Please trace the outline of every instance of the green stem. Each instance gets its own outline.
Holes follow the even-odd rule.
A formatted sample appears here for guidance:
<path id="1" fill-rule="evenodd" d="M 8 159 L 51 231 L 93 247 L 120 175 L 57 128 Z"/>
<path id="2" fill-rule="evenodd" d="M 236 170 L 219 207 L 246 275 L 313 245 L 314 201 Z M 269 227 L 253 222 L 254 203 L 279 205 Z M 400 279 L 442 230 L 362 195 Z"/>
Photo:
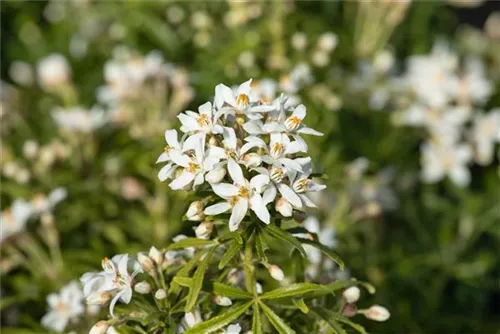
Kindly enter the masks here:
<path id="1" fill-rule="evenodd" d="M 245 282 L 247 291 L 253 294 L 256 299 L 257 296 L 256 286 L 255 269 L 253 263 L 253 253 L 252 249 L 253 245 L 253 241 L 252 237 L 247 241 L 244 256 L 244 262 Z"/>

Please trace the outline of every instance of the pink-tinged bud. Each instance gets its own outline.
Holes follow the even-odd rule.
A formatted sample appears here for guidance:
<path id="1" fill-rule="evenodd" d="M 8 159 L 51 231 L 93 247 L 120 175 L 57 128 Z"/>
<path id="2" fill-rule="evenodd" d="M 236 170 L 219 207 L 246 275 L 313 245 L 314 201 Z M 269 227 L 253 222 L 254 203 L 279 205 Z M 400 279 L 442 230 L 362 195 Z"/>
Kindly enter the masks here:
<path id="1" fill-rule="evenodd" d="M 156 291 L 155 296 L 156 299 L 161 300 L 165 299 L 167 295 L 166 296 L 166 291 L 164 289 L 160 289 Z"/>
<path id="2" fill-rule="evenodd" d="M 214 301 L 217 305 L 222 306 L 228 306 L 232 305 L 232 301 L 229 298 L 221 296 L 215 296 Z"/>
<path id="3" fill-rule="evenodd" d="M 163 261 L 163 257 L 162 253 L 155 247 L 153 245 L 150 249 L 149 253 L 149 257 L 158 265 L 161 265 Z"/>
<path id="4" fill-rule="evenodd" d="M 187 216 L 188 220 L 195 221 L 199 221 L 203 220 L 204 216 L 203 211 L 203 206 L 201 201 L 195 201 L 190 204 L 190 205 L 186 213 L 186 218 Z"/>
<path id="5" fill-rule="evenodd" d="M 256 153 L 249 153 L 245 155 L 244 154 L 243 160 L 246 166 L 249 167 L 256 167 L 260 165 L 262 161 L 262 159 L 260 155 Z"/>
<path id="6" fill-rule="evenodd" d="M 109 327 L 109 324 L 104 320 L 102 320 L 98 322 L 90 329 L 89 334 L 106 334 L 107 331 Z"/>
<path id="7" fill-rule="evenodd" d="M 146 281 L 141 281 L 134 286 L 134 291 L 140 294 L 147 294 L 151 292 L 151 285 Z"/>
<path id="8" fill-rule="evenodd" d="M 213 229 L 213 223 L 205 222 L 203 222 L 196 228 L 195 233 L 197 237 L 197 238 L 204 239 L 208 239 Z"/>
<path id="9" fill-rule="evenodd" d="M 357 313 L 357 308 L 355 304 L 349 304 L 344 308 L 343 313 L 344 315 L 348 317 L 354 317 Z"/>
<path id="10" fill-rule="evenodd" d="M 350 287 L 343 292 L 343 296 L 347 302 L 349 304 L 357 302 L 360 296 L 360 290 L 358 287 L 352 286 L 354 287 Z"/>
<path id="11" fill-rule="evenodd" d="M 285 217 L 291 217 L 293 213 L 293 208 L 291 204 L 286 200 L 284 198 L 280 198 L 276 203 L 275 207 L 277 211 Z"/>
<path id="12" fill-rule="evenodd" d="M 284 274 L 280 267 L 276 265 L 270 265 L 268 269 L 270 274 L 275 280 L 282 281 L 284 278 Z"/>
<path id="13" fill-rule="evenodd" d="M 388 320 L 390 317 L 390 312 L 384 307 L 377 305 L 373 305 L 367 310 L 362 311 L 364 312 L 358 311 L 358 313 L 363 313 L 368 319 L 381 322 Z"/>
<path id="14" fill-rule="evenodd" d="M 145 272 L 149 272 L 154 268 L 154 264 L 152 259 L 148 256 L 142 253 L 138 253 L 137 259 L 140 264 L 142 268 Z"/>
<path id="15" fill-rule="evenodd" d="M 101 292 L 98 291 L 91 293 L 86 299 L 87 304 L 92 305 L 103 305 L 107 303 L 111 298 L 112 297 L 111 293 L 107 292 Z"/>

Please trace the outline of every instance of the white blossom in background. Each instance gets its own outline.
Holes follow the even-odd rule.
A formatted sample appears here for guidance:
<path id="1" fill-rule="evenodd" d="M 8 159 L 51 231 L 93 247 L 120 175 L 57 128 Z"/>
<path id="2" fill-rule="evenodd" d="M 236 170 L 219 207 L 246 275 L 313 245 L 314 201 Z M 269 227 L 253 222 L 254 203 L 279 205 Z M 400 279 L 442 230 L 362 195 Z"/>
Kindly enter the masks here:
<path id="1" fill-rule="evenodd" d="M 487 165 L 492 162 L 494 155 L 495 144 L 500 142 L 500 108 L 496 108 L 487 113 L 480 113 L 475 116 L 472 131 L 472 141 L 474 145 L 475 155 L 476 162 L 482 165 Z"/>
<path id="2" fill-rule="evenodd" d="M 1 236 L 0 237 L 0 243 L 4 241 L 7 238 L 20 232 L 24 230 L 27 222 L 33 213 L 34 209 L 31 203 L 27 202 L 23 199 L 16 199 L 12 204 L 10 208 L 6 209 L 1 212 L 0 221 Z"/>
<path id="3" fill-rule="evenodd" d="M 49 91 L 63 86 L 68 83 L 71 78 L 71 69 L 67 60 L 63 55 L 56 53 L 48 56 L 42 59 L 38 62 L 37 67 L 38 80 L 41 87 Z"/>
<path id="4" fill-rule="evenodd" d="M 302 136 L 307 135 L 321 136 L 321 133 L 305 125 L 304 120 L 307 114 L 305 105 L 292 106 L 286 103 L 288 97 L 281 95 L 272 101 L 263 99 L 252 91 L 252 79 L 233 89 L 222 84 L 216 85 L 214 103 L 208 102 L 201 105 L 197 112 L 189 111 L 180 114 L 181 130 L 184 134 L 180 139 L 176 130 L 167 130 L 165 134 L 167 145 L 156 163 L 167 163 L 160 171 L 158 176 L 161 181 L 172 179 L 169 185 L 173 190 L 192 188 L 207 187 L 223 201 L 215 199 L 203 209 L 200 202 L 193 203 L 187 213 L 188 219 L 199 220 L 206 216 L 214 216 L 229 213 L 229 229 L 235 231 L 251 210 L 264 224 L 269 224 L 271 203 L 283 216 L 291 216 L 293 211 L 315 206 L 308 194 L 322 190 L 326 187 L 310 178 L 312 171 L 311 161 L 307 154 L 308 147 Z M 200 238 L 206 238 L 211 231 L 211 225 L 200 226 L 195 233 Z"/>
<path id="5" fill-rule="evenodd" d="M 79 106 L 65 109 L 58 107 L 51 112 L 53 118 L 56 123 L 61 129 L 74 132 L 90 133 L 101 127 L 107 123 L 107 117 L 104 111 L 96 107 L 89 110 Z"/>
<path id="6" fill-rule="evenodd" d="M 69 323 L 78 319 L 85 311 L 84 300 L 83 293 L 79 285 L 75 280 L 62 288 L 60 292 L 51 294 L 46 298 L 49 306 L 49 312 L 42 317 L 41 322 L 44 327 L 59 332 L 63 332 Z"/>

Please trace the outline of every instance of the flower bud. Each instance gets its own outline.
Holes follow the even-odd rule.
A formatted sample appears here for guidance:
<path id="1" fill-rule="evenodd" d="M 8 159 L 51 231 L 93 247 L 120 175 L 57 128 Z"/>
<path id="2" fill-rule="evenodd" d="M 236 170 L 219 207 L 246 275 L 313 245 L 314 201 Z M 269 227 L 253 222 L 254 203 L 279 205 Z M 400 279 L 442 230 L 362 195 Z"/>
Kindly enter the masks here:
<path id="1" fill-rule="evenodd" d="M 343 311 L 343 315 L 347 317 L 354 317 L 357 313 L 357 308 L 355 304 L 347 304 Z"/>
<path id="2" fill-rule="evenodd" d="M 208 239 L 213 229 L 213 223 L 205 222 L 203 222 L 197 227 L 195 231 L 196 235 L 197 238 L 204 239 Z"/>
<path id="3" fill-rule="evenodd" d="M 140 264 L 142 268 L 145 272 L 148 272 L 152 270 L 154 266 L 154 264 L 151 258 L 148 256 L 142 253 L 138 253 L 137 259 Z"/>
<path id="4" fill-rule="evenodd" d="M 134 286 L 134 291 L 140 294 L 146 294 L 150 293 L 151 289 L 151 285 L 146 281 L 141 281 Z"/>
<path id="5" fill-rule="evenodd" d="M 216 168 L 206 174 L 205 177 L 205 178 L 209 183 L 214 184 L 221 182 L 226 174 L 226 172 L 225 168 Z"/>
<path id="6" fill-rule="evenodd" d="M 150 249 L 149 253 L 149 257 L 158 265 L 162 265 L 161 264 L 163 260 L 163 256 L 162 254 L 156 247 L 152 246 Z"/>
<path id="7" fill-rule="evenodd" d="M 232 305 L 232 300 L 227 297 L 219 296 L 215 296 L 214 301 L 217 305 L 222 306 L 228 306 Z"/>
<path id="8" fill-rule="evenodd" d="M 284 274 L 280 267 L 276 265 L 270 265 L 268 269 L 270 274 L 275 280 L 282 281 L 284 278 Z"/>
<path id="9" fill-rule="evenodd" d="M 262 159 L 260 155 L 256 153 L 249 153 L 245 155 L 244 154 L 243 160 L 247 168 L 248 167 L 256 167 L 260 165 L 262 161 Z"/>
<path id="10" fill-rule="evenodd" d="M 286 200 L 283 198 L 281 198 L 277 200 L 275 207 L 277 211 L 285 217 L 291 217 L 293 212 L 293 208 L 291 204 Z"/>
<path id="11" fill-rule="evenodd" d="M 354 287 L 350 287 L 343 292 L 343 296 L 347 302 L 349 304 L 357 302 L 360 296 L 360 290 L 358 287 L 352 286 Z"/>
<path id="12" fill-rule="evenodd" d="M 92 293 L 86 298 L 86 300 L 87 304 L 92 305 L 103 305 L 107 303 L 111 298 L 112 297 L 111 293 L 110 293 L 106 291 L 102 292 L 97 291 Z"/>
<path id="13" fill-rule="evenodd" d="M 195 201 L 190 204 L 190 205 L 186 213 L 188 220 L 195 221 L 201 221 L 204 217 L 203 210 L 203 206 L 201 201 Z"/>
<path id="14" fill-rule="evenodd" d="M 158 290 L 157 290 L 155 294 L 155 298 L 159 300 L 162 300 L 166 298 L 166 291 L 164 289 L 160 289 Z"/>
<path id="15" fill-rule="evenodd" d="M 367 310 L 362 311 L 364 312 L 357 311 L 364 314 L 368 319 L 381 322 L 388 320 L 390 316 L 390 312 L 384 307 L 377 305 L 373 305 Z"/>
<path id="16" fill-rule="evenodd" d="M 105 334 L 107 331 L 109 327 L 109 324 L 104 320 L 102 320 L 93 325 L 89 332 L 89 334 Z"/>

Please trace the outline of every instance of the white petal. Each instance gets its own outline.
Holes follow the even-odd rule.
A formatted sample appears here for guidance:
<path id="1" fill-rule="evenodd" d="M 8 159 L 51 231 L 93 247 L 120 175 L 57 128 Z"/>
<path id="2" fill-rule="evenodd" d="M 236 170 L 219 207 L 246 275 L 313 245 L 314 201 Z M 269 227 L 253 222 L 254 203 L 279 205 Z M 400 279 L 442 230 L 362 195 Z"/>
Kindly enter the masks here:
<path id="1" fill-rule="evenodd" d="M 304 139 L 301 137 L 297 135 L 292 136 L 294 137 L 295 141 L 299 144 L 301 148 L 301 152 L 307 152 L 308 150 L 308 146 Z"/>
<path id="2" fill-rule="evenodd" d="M 194 150 L 201 146 L 203 142 L 206 135 L 205 133 L 198 133 L 193 135 L 192 135 L 187 138 L 186 139 L 183 144 L 183 151 Z"/>
<path id="3" fill-rule="evenodd" d="M 237 140 L 235 132 L 233 128 L 230 128 L 226 127 L 225 126 L 223 135 L 224 139 L 223 142 L 225 146 L 227 148 L 235 150 L 237 147 Z"/>
<path id="4" fill-rule="evenodd" d="M 238 188 L 235 186 L 231 184 L 225 183 L 219 183 L 215 184 L 212 184 L 212 188 L 217 195 L 223 198 L 227 198 L 235 196 L 238 194 Z"/>
<path id="5" fill-rule="evenodd" d="M 179 114 L 178 117 L 181 122 L 183 127 L 185 127 L 188 131 L 192 131 L 200 128 L 200 127 L 197 122 L 196 119 L 185 114 Z"/>
<path id="6" fill-rule="evenodd" d="M 198 107 L 198 110 L 200 114 L 203 114 L 209 116 L 211 119 L 212 111 L 212 107 L 210 102 L 206 102 Z"/>
<path id="7" fill-rule="evenodd" d="M 234 182 L 235 183 L 239 185 L 245 185 L 247 180 L 243 177 L 243 173 L 241 168 L 233 159 L 229 159 L 228 162 L 228 171 L 231 177 Z"/>
<path id="8" fill-rule="evenodd" d="M 208 207 L 204 210 L 204 214 L 209 215 L 217 215 L 228 211 L 231 209 L 231 205 L 229 203 L 225 202 L 222 202 L 215 204 Z"/>
<path id="9" fill-rule="evenodd" d="M 272 183 L 266 190 L 263 195 L 263 201 L 265 205 L 269 204 L 270 203 L 275 199 L 277 192 L 276 188 Z"/>
<path id="10" fill-rule="evenodd" d="M 261 174 L 253 177 L 250 181 L 250 183 L 253 189 L 255 189 L 259 194 L 263 192 L 264 191 L 264 187 L 268 185 L 270 181 L 269 177 L 270 176 Z"/>
<path id="11" fill-rule="evenodd" d="M 169 184 L 170 188 L 174 190 L 178 190 L 183 188 L 189 184 L 194 180 L 195 176 L 193 173 L 190 173 L 186 171 L 183 171 L 182 174 L 175 179 Z"/>
<path id="12" fill-rule="evenodd" d="M 177 131 L 174 129 L 170 129 L 172 130 L 166 130 L 165 133 L 165 139 L 168 145 L 175 148 L 178 148 L 179 146 Z"/>
<path id="13" fill-rule="evenodd" d="M 323 133 L 308 127 L 304 126 L 303 126 L 296 132 L 303 134 L 307 134 L 317 136 L 321 136 L 325 135 Z"/>
<path id="14" fill-rule="evenodd" d="M 198 173 L 200 174 L 197 174 L 194 180 L 193 187 L 195 187 L 202 184 L 204 181 L 204 177 L 203 173 Z"/>
<path id="15" fill-rule="evenodd" d="M 176 164 L 183 167 L 188 167 L 190 162 L 192 162 L 191 158 L 190 158 L 186 155 L 178 151 L 171 151 L 169 155 L 172 161 Z"/>
<path id="16" fill-rule="evenodd" d="M 457 166 L 449 171 L 449 176 L 452 181 L 457 185 L 461 187 L 463 187 L 467 186 L 470 182 L 471 177 L 470 175 L 470 171 L 464 166 Z"/>
<path id="17" fill-rule="evenodd" d="M 255 212 L 258 218 L 266 224 L 270 224 L 270 216 L 269 212 L 264 203 L 261 196 L 257 194 L 254 194 L 250 199 L 250 205 L 251 209 Z"/>
<path id="18" fill-rule="evenodd" d="M 161 182 L 165 181 L 166 179 L 170 178 L 175 171 L 177 167 L 172 164 L 169 164 L 160 169 L 160 170 L 158 174 L 158 177 Z"/>
<path id="19" fill-rule="evenodd" d="M 263 125 L 261 121 L 251 121 L 244 124 L 243 125 L 243 129 L 248 133 L 253 135 L 265 133 L 264 132 L 262 128 Z"/>
<path id="20" fill-rule="evenodd" d="M 224 102 L 227 102 L 228 104 L 235 105 L 236 103 L 233 93 L 233 92 L 230 88 L 223 84 L 220 84 L 215 87 L 215 95 L 214 102 L 216 106 L 216 107 L 220 109 L 224 104 Z"/>
<path id="21" fill-rule="evenodd" d="M 241 94 L 250 95 L 251 87 L 251 85 L 252 79 L 249 79 L 249 80 L 243 83 L 239 86 L 237 91 L 239 96 L 240 93 Z"/>
<path id="22" fill-rule="evenodd" d="M 300 208 L 302 207 L 302 202 L 299 196 L 288 186 L 284 184 L 278 184 L 278 189 L 282 196 L 295 207 Z"/>
<path id="23" fill-rule="evenodd" d="M 167 153 L 165 152 L 163 152 L 158 158 L 156 162 L 154 163 L 159 163 L 164 162 L 169 160 L 169 157 Z"/>
<path id="24" fill-rule="evenodd" d="M 238 228 L 241 222 L 244 218 L 248 209 L 248 200 L 245 198 L 239 198 L 239 201 L 233 206 L 232 213 L 229 220 L 229 227 L 230 231 L 236 231 Z"/>
<path id="25" fill-rule="evenodd" d="M 278 161 L 283 164 L 286 168 L 291 169 L 296 171 L 301 172 L 303 171 L 302 167 L 299 163 L 294 160 L 286 158 L 280 158 Z"/>
<path id="26" fill-rule="evenodd" d="M 299 104 L 294 110 L 292 114 L 292 116 L 298 117 L 298 118 L 302 120 L 305 118 L 306 114 L 306 108 L 303 104 Z"/>
<path id="27" fill-rule="evenodd" d="M 283 124 L 275 123 L 266 123 L 268 124 L 264 124 L 262 128 L 266 133 L 284 132 L 286 129 L 286 128 Z"/>

